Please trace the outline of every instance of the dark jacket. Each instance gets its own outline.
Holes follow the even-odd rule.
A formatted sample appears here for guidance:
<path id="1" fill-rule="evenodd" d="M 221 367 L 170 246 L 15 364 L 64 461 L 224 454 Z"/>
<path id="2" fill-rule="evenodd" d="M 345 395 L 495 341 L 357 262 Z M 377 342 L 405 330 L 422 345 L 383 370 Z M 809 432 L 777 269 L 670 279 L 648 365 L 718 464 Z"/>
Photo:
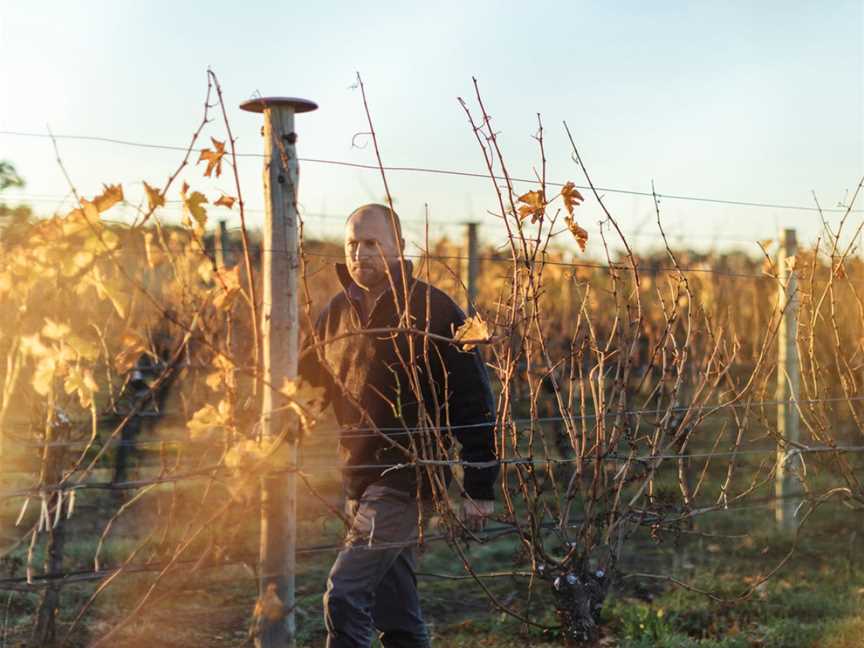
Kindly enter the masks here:
<path id="1" fill-rule="evenodd" d="M 408 449 L 412 438 L 419 449 L 422 435 L 416 431 L 421 403 L 404 364 L 411 366 L 409 335 L 414 341 L 413 365 L 419 379 L 423 407 L 450 447 L 453 435 L 460 442 L 462 461 L 479 462 L 495 460 L 494 405 L 487 372 L 477 349 L 463 351 L 460 345 L 431 339 L 424 335 L 401 333 L 361 333 L 335 339 L 341 335 L 365 329 L 397 327 L 405 298 L 398 264 L 391 266 L 399 307 L 389 286 L 376 303 L 365 322 L 361 322 L 362 304 L 357 297 L 359 288 L 353 282 L 344 263 L 335 266 L 344 291 L 333 297 L 316 321 L 317 336 L 324 346 L 318 348 L 330 371 L 320 364 L 318 351 L 312 348 L 312 335 L 306 337 L 301 353 L 299 375 L 313 385 L 325 387 L 341 428 L 340 451 L 344 459 L 343 480 L 348 498 L 359 498 L 368 485 L 374 482 L 415 493 L 418 473 L 413 465 L 385 472 L 386 467 L 411 461 L 408 455 L 377 435 L 351 400 L 360 404 L 380 431 Z M 430 333 L 451 338 L 466 316 L 455 302 L 440 290 L 413 277 L 411 261 L 406 262 L 412 328 L 424 332 L 428 320 Z M 465 467 L 464 489 L 474 499 L 494 499 L 493 485 L 499 469 L 497 464 L 489 467 Z M 423 459 L 445 459 L 440 448 L 420 452 Z M 421 469 L 423 496 L 431 496 L 426 469 Z M 447 484 L 452 476 L 448 466 L 443 472 Z M 452 434 L 447 433 L 447 417 Z"/>

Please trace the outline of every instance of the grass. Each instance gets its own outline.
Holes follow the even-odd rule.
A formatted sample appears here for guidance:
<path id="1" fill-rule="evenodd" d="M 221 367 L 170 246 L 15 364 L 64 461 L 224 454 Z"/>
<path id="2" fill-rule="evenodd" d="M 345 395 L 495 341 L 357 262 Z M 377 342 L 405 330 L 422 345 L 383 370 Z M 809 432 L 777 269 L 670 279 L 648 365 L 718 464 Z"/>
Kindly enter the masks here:
<path id="1" fill-rule="evenodd" d="M 812 517 L 793 561 L 749 597 L 734 604 L 725 604 L 655 579 L 618 579 L 603 611 L 603 645 L 624 648 L 851 648 L 864 646 L 864 564 L 858 557 L 863 540 L 850 533 L 857 522 L 854 515 L 832 504 Z M 624 571 L 667 574 L 724 598 L 734 598 L 783 558 L 792 545 L 791 538 L 775 532 L 770 508 L 758 508 L 719 513 L 698 518 L 698 530 L 715 535 L 667 535 L 660 545 L 644 532 L 627 543 L 621 567 Z M 250 567 L 235 566 L 203 571 L 187 582 L 169 575 L 162 584 L 174 590 L 169 597 L 156 600 L 111 643 L 119 648 L 145 646 L 243 646 L 247 640 L 247 629 L 256 594 L 256 578 Z M 556 632 L 528 626 L 497 609 L 474 581 L 420 577 L 424 613 L 436 646 L 459 648 L 471 646 L 561 646 Z M 179 485 L 179 507 L 172 509 L 173 486 L 159 487 L 118 519 L 102 552 L 102 564 L 118 564 L 169 510 L 184 524 L 207 507 L 194 497 L 201 487 L 192 483 L 187 494 Z M 100 595 L 73 635 L 72 647 L 82 647 L 106 632 L 128 614 L 152 582 L 154 575 L 132 575 L 119 578 Z M 299 647 L 310 648 L 324 644 L 321 597 L 333 554 L 299 556 L 297 582 Z M 102 512 L 117 510 L 111 494 L 90 491 L 81 493 L 76 514 L 69 523 L 64 565 L 68 569 L 92 569 L 95 544 L 107 520 Z M 499 600 L 522 611 L 540 625 L 555 626 L 556 620 L 548 583 L 539 580 L 529 595 L 527 578 L 490 578 L 488 585 Z M 5 639 L 0 626 L 0 648 L 24 645 L 38 600 L 37 594 L 0 592 L 0 624 L 8 616 Z M 467 549 L 473 568 L 482 573 L 526 566 L 519 544 L 512 535 L 485 545 L 471 544 Z M 299 544 L 310 545 L 339 541 L 339 525 L 332 520 L 322 525 L 313 498 L 301 499 Z M 461 564 L 446 544 L 429 544 L 419 563 L 420 572 L 464 576 Z M 95 589 L 93 583 L 64 586 L 60 616 L 61 637 Z M 234 513 L 250 520 L 233 530 L 232 554 L 253 556 L 257 550 L 258 531 L 255 516 L 240 508 Z M 22 503 L 0 503 L 0 536 L 9 531 Z M 141 561 L 165 559 L 162 549 L 179 540 L 179 535 L 138 555 Z M 661 476 L 656 485 L 658 498 L 675 491 L 674 481 Z M 20 562 L 26 545 L 14 554 L 4 570 L 22 574 Z M 317 484 L 330 496 L 337 492 L 326 479 Z M 32 506 L 22 526 L 34 521 L 38 507 Z M 204 539 L 189 552 L 192 558 L 206 544 Z M 41 547 L 37 547 L 36 562 L 41 561 Z"/>

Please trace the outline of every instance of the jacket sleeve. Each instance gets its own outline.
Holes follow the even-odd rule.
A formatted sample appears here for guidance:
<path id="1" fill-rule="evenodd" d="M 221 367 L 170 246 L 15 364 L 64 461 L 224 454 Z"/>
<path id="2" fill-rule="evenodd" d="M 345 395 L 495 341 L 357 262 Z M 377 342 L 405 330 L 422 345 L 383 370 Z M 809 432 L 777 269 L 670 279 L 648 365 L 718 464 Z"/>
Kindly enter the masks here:
<path id="1" fill-rule="evenodd" d="M 318 355 L 318 350 L 314 349 L 315 337 L 310 333 L 305 336 L 301 345 L 298 366 L 298 377 L 316 387 L 322 387 L 326 388 L 325 407 L 329 404 L 332 398 L 332 379 L 327 370 L 321 366 Z M 316 320 L 314 327 L 319 341 L 324 341 L 325 326 L 327 311 L 326 308 Z"/>
<path id="2" fill-rule="evenodd" d="M 484 362 L 477 348 L 465 352 L 458 344 L 442 343 L 442 354 L 447 374 L 446 386 L 450 425 L 456 438 L 461 444 L 461 459 L 466 462 L 497 462 L 489 467 L 464 466 L 464 490 L 472 499 L 495 500 L 494 487 L 499 470 L 495 449 L 495 406 L 489 379 Z M 459 306 L 451 301 L 450 317 L 443 335 L 450 336 L 467 319 Z"/>

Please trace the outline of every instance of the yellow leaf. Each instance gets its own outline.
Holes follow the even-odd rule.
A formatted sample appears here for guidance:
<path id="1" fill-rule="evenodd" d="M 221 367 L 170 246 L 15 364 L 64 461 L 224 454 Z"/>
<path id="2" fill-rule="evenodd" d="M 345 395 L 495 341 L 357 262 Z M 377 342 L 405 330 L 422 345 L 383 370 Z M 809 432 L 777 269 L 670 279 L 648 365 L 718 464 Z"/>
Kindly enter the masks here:
<path id="1" fill-rule="evenodd" d="M 205 437 L 214 431 L 225 427 L 230 421 L 230 409 L 226 401 L 222 401 L 217 408 L 211 404 L 207 404 L 195 412 L 192 418 L 187 423 L 187 427 L 190 431 L 190 435 L 194 439 Z"/>
<path id="2" fill-rule="evenodd" d="M 545 212 L 545 200 L 542 192 L 538 190 L 536 191 L 530 191 L 518 197 L 518 201 L 523 204 L 518 207 L 518 215 L 520 220 L 524 220 L 527 216 L 531 215 L 531 222 L 534 223 L 541 219 Z"/>
<path id="3" fill-rule="evenodd" d="M 209 283 L 212 278 L 214 273 L 213 266 L 213 262 L 209 259 L 205 259 L 198 267 L 198 273 L 204 283 Z"/>
<path id="4" fill-rule="evenodd" d="M 212 204 L 219 206 L 224 206 L 230 209 L 236 201 L 236 198 L 222 194 L 224 195 L 219 196 L 221 197 Z"/>
<path id="5" fill-rule="evenodd" d="M 463 350 L 469 351 L 475 348 L 478 341 L 487 341 L 491 337 L 487 324 L 481 319 L 479 315 L 475 315 L 466 319 L 464 323 L 455 331 L 454 339 L 463 343 Z"/>
<path id="6" fill-rule="evenodd" d="M 579 206 L 584 199 L 580 192 L 576 188 L 574 183 L 568 181 L 561 190 L 560 195 L 561 195 L 565 206 L 570 216 L 572 216 L 575 207 Z"/>
<path id="7" fill-rule="evenodd" d="M 102 233 L 101 238 L 101 242 L 103 249 L 112 250 L 116 248 L 119 244 L 119 236 L 109 229 L 105 229 Z"/>
<path id="8" fill-rule="evenodd" d="M 219 392 L 222 387 L 223 382 L 222 377 L 222 373 L 218 371 L 208 374 L 205 380 L 205 384 L 213 390 Z"/>
<path id="9" fill-rule="evenodd" d="M 74 236 L 80 233 L 91 230 L 82 210 L 80 209 L 74 209 L 62 219 L 62 234 L 67 237 Z"/>
<path id="10" fill-rule="evenodd" d="M 43 396 L 47 396 L 52 387 L 56 364 L 53 358 L 43 358 L 38 363 L 31 382 L 34 389 L 37 393 Z"/>
<path id="11" fill-rule="evenodd" d="M 74 255 L 73 260 L 74 266 L 79 270 L 83 269 L 92 262 L 94 257 L 92 253 L 87 251 L 79 251 Z"/>
<path id="12" fill-rule="evenodd" d="M 795 256 L 789 256 L 785 258 L 785 265 L 787 270 L 791 272 L 795 270 L 797 260 Z"/>
<path id="13" fill-rule="evenodd" d="M 221 167 L 222 159 L 225 153 L 224 148 L 226 144 L 211 137 L 212 142 L 215 150 L 207 149 L 201 149 L 198 162 L 207 161 L 207 166 L 203 176 L 210 177 L 215 168 L 216 177 L 221 176 Z"/>
<path id="14" fill-rule="evenodd" d="M 64 344 L 73 350 L 77 356 L 89 361 L 94 361 L 100 356 L 101 348 L 96 344 L 73 333 L 65 337 Z"/>
<path id="15" fill-rule="evenodd" d="M 588 238 L 588 232 L 576 223 L 574 219 L 568 214 L 565 218 L 565 222 L 568 228 L 571 232 L 576 240 L 582 252 L 585 251 Z"/>
<path id="16" fill-rule="evenodd" d="M 770 238 L 768 239 L 764 239 L 760 241 L 758 241 L 758 244 L 761 248 L 766 249 L 772 245 L 774 244 L 775 240 Z"/>
<path id="17" fill-rule="evenodd" d="M 95 288 L 100 299 L 109 299 L 120 317 L 125 319 L 125 307 L 118 296 L 114 292 L 106 281 L 99 267 L 97 265 L 87 277 L 88 282 Z"/>
<path id="18" fill-rule="evenodd" d="M 264 457 L 264 453 L 260 445 L 255 441 L 251 439 L 244 439 L 231 447 L 225 456 L 225 466 L 233 470 L 249 469 L 253 468 L 261 462 Z"/>
<path id="19" fill-rule="evenodd" d="M 53 352 L 50 348 L 43 344 L 38 333 L 30 335 L 21 336 L 20 341 L 20 346 L 21 352 L 35 358 L 40 358 L 48 355 Z"/>
<path id="20" fill-rule="evenodd" d="M 68 325 L 56 322 L 52 319 L 45 317 L 46 322 L 41 331 L 42 335 L 50 339 L 61 340 L 70 334 L 70 328 Z"/>
<path id="21" fill-rule="evenodd" d="M 148 200 L 148 207 L 151 212 L 157 208 L 165 205 L 165 196 L 161 193 L 159 189 L 151 186 L 145 181 L 143 183 Z"/>
<path id="22" fill-rule="evenodd" d="M 195 222 L 195 230 L 199 235 L 203 234 L 207 219 L 206 209 L 202 206 L 208 203 L 207 198 L 200 192 L 195 191 L 188 196 L 186 192 L 189 186 L 184 183 L 183 189 L 181 192 L 181 197 L 183 202 L 184 212 L 187 217 L 191 215 Z"/>
<path id="23" fill-rule="evenodd" d="M 95 381 L 90 370 L 85 368 L 83 369 L 77 366 L 72 366 L 64 381 L 64 389 L 67 394 L 77 393 L 82 407 L 86 408 L 90 406 L 92 402 L 94 393 L 98 391 L 98 386 Z"/>

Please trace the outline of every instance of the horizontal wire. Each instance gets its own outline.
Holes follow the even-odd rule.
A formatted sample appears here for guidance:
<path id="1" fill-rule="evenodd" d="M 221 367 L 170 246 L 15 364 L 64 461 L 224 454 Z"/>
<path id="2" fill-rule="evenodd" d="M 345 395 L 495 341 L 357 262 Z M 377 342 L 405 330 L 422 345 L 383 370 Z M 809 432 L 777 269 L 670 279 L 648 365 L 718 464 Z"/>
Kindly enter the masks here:
<path id="1" fill-rule="evenodd" d="M 658 460 L 694 458 L 730 457 L 742 455 L 775 455 L 784 454 L 784 462 L 796 455 L 830 453 L 864 453 L 864 446 L 834 446 L 796 447 L 786 451 L 776 448 L 671 454 L 644 455 L 631 457 L 610 453 L 600 456 L 548 459 L 497 459 L 488 461 L 430 460 L 421 459 L 398 464 L 371 464 L 345 465 L 337 467 L 328 466 L 328 470 L 311 472 L 298 465 L 261 472 L 261 477 L 300 472 L 307 476 L 327 474 L 338 471 L 382 470 L 381 476 L 390 471 L 420 466 L 457 466 L 480 469 L 510 465 L 567 465 L 577 463 L 591 463 L 599 461 L 643 463 Z M 109 490 L 113 491 L 134 490 L 148 486 L 205 478 L 216 479 L 216 473 L 230 471 L 223 465 L 176 475 L 166 475 L 150 480 L 138 480 L 126 482 L 86 482 L 66 485 L 57 484 L 43 484 L 28 489 L 0 492 L 0 499 L 8 499 L 39 496 L 43 497 L 49 493 L 60 492 L 65 493 L 78 490 Z"/>
<path id="2" fill-rule="evenodd" d="M 714 198 L 673 194 L 664 194 L 607 187 L 595 187 L 598 192 L 612 193 L 647 198 L 665 199 L 759 208 L 782 209 L 820 213 L 858 213 L 864 210 L 840 208 L 831 208 L 823 209 L 808 206 Z M 312 163 L 377 171 L 412 172 L 483 179 L 508 180 L 503 176 L 491 176 L 487 173 L 483 173 L 412 166 L 384 166 L 318 158 L 297 157 L 298 161 Z M 182 152 L 190 150 L 188 146 L 175 146 L 145 143 L 98 136 L 37 133 L 7 130 L 0 130 L 0 135 L 65 140 L 74 140 L 100 142 L 133 147 Z M 515 177 L 508 177 L 511 182 L 538 184 L 538 180 Z M 236 153 L 238 158 L 264 158 L 262 153 Z M 546 185 L 562 187 L 567 183 L 547 181 Z M 589 190 L 587 186 L 576 185 L 578 189 Z M 192 148 L 192 152 L 201 152 L 202 148 Z"/>
<path id="3" fill-rule="evenodd" d="M 636 264 L 636 269 L 643 274 L 675 273 L 675 272 L 711 274 L 743 278 L 768 279 L 777 280 L 774 276 L 767 274 L 744 273 L 719 270 L 709 268 L 671 267 L 665 266 L 655 267 Z M 533 262 L 538 265 L 547 265 L 564 267 L 630 271 L 631 266 L 624 264 L 609 264 L 585 262 L 569 262 L 539 259 Z M 468 261 L 472 257 L 457 255 L 402 254 L 405 259 L 451 260 Z M 310 252 L 305 250 L 303 255 L 323 258 L 340 259 L 344 260 L 344 255 Z M 512 258 L 502 257 L 487 257 L 477 256 L 474 260 L 504 263 L 513 263 Z M 288 250 L 278 250 L 263 248 L 256 248 L 263 252 L 282 254 L 289 254 Z M 525 262 L 520 257 L 519 262 Z"/>
<path id="4" fill-rule="evenodd" d="M 718 408 L 718 412 L 728 409 L 742 409 L 750 407 L 761 407 L 787 404 L 810 405 L 824 403 L 835 403 L 858 402 L 864 400 L 864 396 L 852 396 L 809 399 L 777 399 L 746 402 L 705 404 L 697 407 L 681 405 L 669 408 L 646 408 L 620 411 L 610 410 L 603 417 L 622 416 L 638 416 L 657 413 L 666 413 L 699 412 Z M 309 437 L 339 437 L 362 438 L 379 437 L 378 431 L 389 437 L 405 436 L 418 433 L 432 431 L 430 427 L 383 426 L 378 428 L 366 427 L 326 428 L 312 432 Z M 185 439 L 161 440 L 127 440 L 113 439 L 99 446 L 155 447 L 201 443 Z M 512 418 L 506 422 L 514 424 L 596 420 L 600 415 L 594 413 L 580 415 Z M 55 441 L 47 444 L 20 439 L 7 434 L 6 439 L 19 442 L 24 447 L 86 447 L 89 442 L 77 441 Z M 441 426 L 442 430 L 474 429 L 497 425 L 496 421 Z M 151 414 L 143 414 L 144 418 L 173 417 L 181 416 L 183 413 L 173 413 Z M 93 422 L 89 419 L 83 419 L 71 425 L 88 426 Z M 112 415 L 105 415 L 113 421 L 117 418 Z"/>
<path id="5" fill-rule="evenodd" d="M 757 237 L 740 237 L 717 234 L 700 234 L 677 232 L 671 232 L 665 234 L 665 239 L 690 239 L 745 243 L 754 244 L 757 240 L 774 238 L 773 234 Z M 470 224 L 485 226 L 492 226 L 487 222 L 476 223 L 465 219 L 460 220 L 424 219 L 400 217 L 400 222 L 404 224 L 454 227 L 458 226 L 463 227 Z M 63 196 L 16 194 L 12 198 L 29 202 L 61 203 L 68 201 L 74 201 L 74 197 L 70 194 Z M 348 214 L 304 211 L 300 209 L 301 216 L 305 219 L 339 220 L 344 223 Z M 664 235 L 658 232 L 629 231 L 624 234 L 628 237 L 648 238 L 662 240 Z M 163 208 L 160 210 L 175 214 L 183 214 L 182 201 L 178 200 L 165 200 L 169 204 L 177 203 L 177 207 Z M 245 206 L 243 211 L 254 213 L 265 213 L 264 209 Z M 103 218 L 102 222 L 112 223 L 118 225 L 130 225 L 124 221 L 113 221 Z M 229 232 L 242 230 L 240 226 L 226 228 Z M 122 205 L 130 209 L 137 209 L 134 205 L 124 202 Z M 310 224 L 308 220 L 304 223 L 308 229 Z M 231 211 L 232 216 L 237 212 Z"/>
<path id="6" fill-rule="evenodd" d="M 30 588 L 44 586 L 57 581 L 64 581 L 68 584 L 100 579 L 118 572 L 129 573 L 138 573 L 160 571 L 169 563 L 151 563 L 124 567 L 105 568 L 98 570 L 78 570 L 63 572 L 56 574 L 34 575 L 29 584 L 27 576 L 0 578 L 0 587 L 13 588 L 17 585 L 24 585 Z M 760 497 L 739 505 L 713 505 L 699 508 L 681 509 L 672 514 L 685 513 L 690 517 L 714 513 L 737 512 L 748 509 L 771 506 L 778 501 L 789 499 L 804 499 L 799 494 Z M 482 531 L 473 533 L 480 545 L 511 535 L 519 533 L 519 527 L 512 523 L 501 523 L 500 526 L 488 526 Z M 311 555 L 339 551 L 345 547 L 344 543 L 300 546 L 295 549 L 296 555 Z M 253 555 L 245 559 L 239 559 L 203 566 L 207 569 L 244 565 L 258 562 L 259 556 Z M 643 513 L 631 512 L 627 514 L 639 523 L 654 525 L 664 521 L 663 516 L 652 512 L 646 520 Z M 425 534 L 423 544 L 448 540 L 452 537 L 444 532 L 437 534 Z M 378 543 L 370 547 L 366 545 L 354 545 L 358 549 L 374 550 L 390 546 L 404 546 L 406 543 Z M 561 525 L 554 522 L 545 522 L 539 525 L 541 529 L 559 529 Z M 198 564 L 198 560 L 176 561 L 169 564 L 181 566 Z M 579 524 L 569 524 L 570 528 L 578 528 Z M 485 574 L 477 574 L 481 578 L 490 576 Z M 434 576 L 429 573 L 423 576 Z"/>

